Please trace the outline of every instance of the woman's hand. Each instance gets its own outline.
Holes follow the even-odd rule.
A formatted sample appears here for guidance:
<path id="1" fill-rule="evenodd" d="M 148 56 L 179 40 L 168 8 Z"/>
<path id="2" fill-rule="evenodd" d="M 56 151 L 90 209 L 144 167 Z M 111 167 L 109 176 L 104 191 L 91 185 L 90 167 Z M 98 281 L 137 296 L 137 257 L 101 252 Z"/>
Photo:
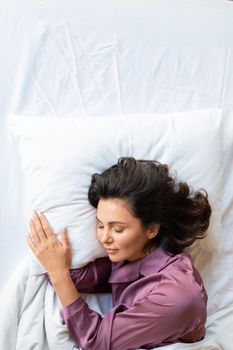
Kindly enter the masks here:
<path id="1" fill-rule="evenodd" d="M 48 272 L 50 277 L 54 277 L 65 272 L 69 271 L 71 263 L 71 248 L 69 240 L 67 234 L 66 229 L 60 230 L 61 236 L 61 241 L 57 239 L 57 238 L 50 225 L 46 217 L 43 213 L 38 213 L 34 212 L 33 218 L 31 219 L 29 224 L 30 228 L 30 232 L 27 238 L 28 243 L 31 249 Z"/>

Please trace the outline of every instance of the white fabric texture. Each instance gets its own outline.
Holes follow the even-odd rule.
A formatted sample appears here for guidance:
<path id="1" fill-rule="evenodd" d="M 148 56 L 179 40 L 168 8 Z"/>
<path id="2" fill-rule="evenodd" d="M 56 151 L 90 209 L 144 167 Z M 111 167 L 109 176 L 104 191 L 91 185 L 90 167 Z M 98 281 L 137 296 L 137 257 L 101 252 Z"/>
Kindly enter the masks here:
<path id="1" fill-rule="evenodd" d="M 23 265 L 23 260 L 28 253 L 25 237 L 27 232 L 28 214 L 24 177 L 20 167 L 18 151 L 9 134 L 7 122 L 10 115 L 15 114 L 29 116 L 40 115 L 62 117 L 70 114 L 96 117 L 101 115 L 140 114 L 191 111 L 210 108 L 222 108 L 222 143 L 223 147 L 222 168 L 223 173 L 221 206 L 222 232 L 221 242 L 217 250 L 207 252 L 197 248 L 192 251 L 198 267 L 204 266 L 203 261 L 209 261 L 201 272 L 206 285 L 213 285 L 209 292 L 209 308 L 206 339 L 199 344 L 174 344 L 166 347 L 170 349 L 219 349 L 232 350 L 233 298 L 233 237 L 232 233 L 233 221 L 233 78 L 233 2 L 225 0 L 161 0 L 151 1 L 133 0 L 105 2 L 92 0 L 81 1 L 73 0 L 12 0 L 0 3 L 0 111 L 1 115 L 0 144 L 0 287 L 5 286 L 4 298 L 9 306 L 7 313 L 0 321 L 9 325 L 9 333 L 0 336 L 7 341 L 1 348 L 10 350 L 14 348 L 16 329 L 22 311 L 19 307 L 25 293 L 26 281 L 29 281 L 27 264 Z M 38 336 L 37 349 L 46 349 L 41 342 L 44 328 L 38 321 L 43 330 Z M 10 293 L 6 283 L 10 274 L 12 288 Z M 21 262 L 21 270 L 14 271 Z M 99 298 L 94 303 L 98 309 Z M 31 276 L 39 280 L 42 276 Z M 32 346 L 23 348 L 31 350 Z"/>

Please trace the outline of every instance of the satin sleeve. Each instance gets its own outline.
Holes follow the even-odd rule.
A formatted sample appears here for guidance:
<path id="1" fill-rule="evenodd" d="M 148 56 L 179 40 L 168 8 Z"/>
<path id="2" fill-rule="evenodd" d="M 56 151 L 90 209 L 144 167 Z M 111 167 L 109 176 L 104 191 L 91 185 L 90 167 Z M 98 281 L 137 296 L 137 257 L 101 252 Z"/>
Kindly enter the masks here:
<path id="1" fill-rule="evenodd" d="M 91 262 L 83 267 L 70 270 L 70 274 L 73 282 L 77 290 L 82 293 L 111 293 L 111 285 L 108 281 L 111 274 L 112 269 L 111 260 L 107 257 L 102 257 L 104 258 L 99 258 L 92 262 Z M 48 280 L 50 281 L 49 275 L 46 274 Z"/>

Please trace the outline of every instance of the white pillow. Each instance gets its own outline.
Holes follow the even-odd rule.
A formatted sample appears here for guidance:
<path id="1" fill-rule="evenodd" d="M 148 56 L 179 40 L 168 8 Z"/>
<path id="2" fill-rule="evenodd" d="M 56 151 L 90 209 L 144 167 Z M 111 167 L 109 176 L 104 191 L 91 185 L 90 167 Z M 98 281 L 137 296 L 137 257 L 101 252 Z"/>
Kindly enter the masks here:
<path id="1" fill-rule="evenodd" d="M 56 234 L 63 227 L 67 227 L 73 250 L 73 256 L 71 268 L 79 267 L 106 254 L 96 238 L 96 211 L 88 202 L 87 194 L 93 173 L 102 171 L 116 163 L 121 156 L 132 156 L 138 159 L 153 159 L 168 164 L 171 170 L 176 170 L 178 179 L 184 180 L 196 190 L 204 187 L 208 192 L 213 212 L 208 237 L 204 243 L 207 250 L 217 248 L 218 236 L 221 232 L 220 221 L 221 160 L 222 156 L 220 126 L 220 110 L 204 110 L 184 113 L 162 114 L 117 115 L 106 117 L 69 116 L 64 117 L 40 116 L 12 116 L 10 123 L 18 143 L 24 172 L 26 177 L 27 191 L 28 222 L 33 210 L 44 212 Z M 32 254 L 32 258 L 34 266 L 34 274 L 39 274 L 45 271 L 43 267 Z"/>

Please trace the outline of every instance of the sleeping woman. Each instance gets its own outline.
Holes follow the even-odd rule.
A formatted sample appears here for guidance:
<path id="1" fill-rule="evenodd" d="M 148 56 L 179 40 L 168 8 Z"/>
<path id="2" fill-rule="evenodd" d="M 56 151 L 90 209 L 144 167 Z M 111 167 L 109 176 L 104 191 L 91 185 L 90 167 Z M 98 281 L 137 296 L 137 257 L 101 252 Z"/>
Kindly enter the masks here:
<path id="1" fill-rule="evenodd" d="M 156 161 L 138 160 L 132 157 L 121 157 L 116 164 L 99 174 L 93 173 L 88 193 L 89 202 L 96 209 L 97 221 L 97 238 L 107 252 L 107 257 L 97 259 L 84 267 L 70 270 L 71 260 L 71 249 L 66 230 L 61 230 L 61 241 L 56 236 L 43 213 L 35 213 L 30 222 L 30 232 L 28 236 L 28 245 L 48 272 L 47 277 L 55 290 L 62 306 L 60 313 L 75 343 L 84 350 L 131 350 L 140 348 L 149 349 L 178 342 L 191 343 L 202 340 L 205 334 L 207 296 L 201 277 L 193 265 L 190 256 L 183 251 L 197 239 L 203 238 L 208 227 L 211 211 L 207 194 L 204 190 L 195 192 L 184 182 L 179 182 L 169 174 L 168 167 Z M 103 316 L 92 310 L 82 298 L 79 293 L 112 293 L 113 307 Z"/>

